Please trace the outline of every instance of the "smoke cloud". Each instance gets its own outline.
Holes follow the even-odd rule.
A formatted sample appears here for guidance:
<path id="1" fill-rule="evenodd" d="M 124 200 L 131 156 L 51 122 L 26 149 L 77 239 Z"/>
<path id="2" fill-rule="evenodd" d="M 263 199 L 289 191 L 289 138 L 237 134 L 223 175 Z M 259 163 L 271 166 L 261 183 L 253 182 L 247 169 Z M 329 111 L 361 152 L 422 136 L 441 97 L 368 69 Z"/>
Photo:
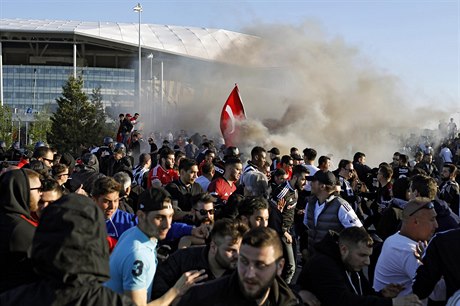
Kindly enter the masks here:
<path id="1" fill-rule="evenodd" d="M 401 148 L 400 137 L 419 132 L 421 128 L 436 125 L 440 119 L 447 120 L 451 110 L 437 110 L 433 107 L 417 108 L 401 80 L 377 67 L 354 47 L 350 46 L 340 37 L 329 38 L 316 23 L 306 22 L 298 27 L 283 25 L 261 25 L 245 28 L 241 32 L 261 37 L 250 44 L 227 50 L 219 59 L 227 64 L 209 63 L 205 65 L 185 61 L 178 64 L 184 73 L 192 76 L 183 81 L 182 96 L 171 118 L 163 118 L 162 124 L 174 130 L 185 129 L 192 135 L 195 131 L 209 135 L 220 135 L 219 124 L 220 113 L 223 105 L 233 87 L 234 83 L 238 83 L 248 119 L 241 123 L 240 149 L 247 152 L 255 145 L 260 145 L 268 149 L 275 145 L 281 149 L 282 154 L 288 154 L 290 147 L 294 146 L 302 150 L 306 147 L 316 148 L 319 155 L 333 155 L 332 159 L 336 166 L 341 158 L 351 159 L 356 151 L 366 152 L 368 163 L 372 166 L 391 159 L 393 152 Z M 434 105 L 440 101 L 432 101 Z"/>

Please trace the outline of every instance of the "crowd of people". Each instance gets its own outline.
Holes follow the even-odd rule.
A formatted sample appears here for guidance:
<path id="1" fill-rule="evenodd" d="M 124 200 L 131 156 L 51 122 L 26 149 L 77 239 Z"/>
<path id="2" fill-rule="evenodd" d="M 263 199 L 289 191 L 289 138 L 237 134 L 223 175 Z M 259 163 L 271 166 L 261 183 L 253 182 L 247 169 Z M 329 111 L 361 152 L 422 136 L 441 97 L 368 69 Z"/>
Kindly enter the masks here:
<path id="1" fill-rule="evenodd" d="M 382 162 L 375 169 L 366 165 L 366 153 L 360 152 L 336 161 L 310 147 L 301 151 L 294 147 L 283 155 L 278 147 L 266 148 L 257 145 L 244 155 L 236 146 L 218 146 L 204 135 L 187 136 L 183 130 L 175 137 L 170 132 L 163 138 L 153 133 L 145 144 L 141 131 L 135 129 L 139 116 L 120 115 L 120 127 L 115 137 L 105 137 L 100 146 L 88 149 L 77 158 L 38 142 L 31 156 L 22 152 L 18 163 L 8 163 L 18 156 L 4 154 L 0 184 L 0 305 L 334 305 L 456 305 L 460 295 L 460 197 L 458 169 L 460 165 L 460 137 L 449 134 L 441 142 L 418 148 L 413 157 L 396 151 L 390 163 Z"/>

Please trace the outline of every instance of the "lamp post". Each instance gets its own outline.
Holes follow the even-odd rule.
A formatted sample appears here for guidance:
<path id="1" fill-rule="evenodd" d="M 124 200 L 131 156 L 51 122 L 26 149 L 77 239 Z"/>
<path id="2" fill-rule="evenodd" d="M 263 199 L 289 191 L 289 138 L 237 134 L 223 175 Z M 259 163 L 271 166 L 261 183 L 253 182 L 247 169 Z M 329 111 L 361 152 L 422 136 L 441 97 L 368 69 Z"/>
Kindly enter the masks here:
<path id="1" fill-rule="evenodd" d="M 138 25 L 139 29 L 138 42 L 138 59 L 139 63 L 138 70 L 138 108 L 140 108 L 141 102 L 141 83 L 142 79 L 141 72 L 141 19 L 142 7 L 140 3 L 139 3 L 132 9 L 136 12 L 139 13 L 139 20 Z"/>

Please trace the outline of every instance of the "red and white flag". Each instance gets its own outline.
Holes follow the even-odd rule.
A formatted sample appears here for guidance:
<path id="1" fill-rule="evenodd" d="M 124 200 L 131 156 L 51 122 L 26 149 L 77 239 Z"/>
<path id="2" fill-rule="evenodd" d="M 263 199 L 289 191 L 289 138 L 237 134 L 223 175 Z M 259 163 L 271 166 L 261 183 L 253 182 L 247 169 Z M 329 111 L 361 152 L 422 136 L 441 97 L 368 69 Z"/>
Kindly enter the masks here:
<path id="1" fill-rule="evenodd" d="M 235 86 L 224 105 L 221 113 L 220 122 L 220 128 L 227 147 L 234 146 L 238 133 L 238 128 L 237 121 L 245 120 L 246 116 L 241 98 L 239 94 L 239 89 L 236 83 Z"/>

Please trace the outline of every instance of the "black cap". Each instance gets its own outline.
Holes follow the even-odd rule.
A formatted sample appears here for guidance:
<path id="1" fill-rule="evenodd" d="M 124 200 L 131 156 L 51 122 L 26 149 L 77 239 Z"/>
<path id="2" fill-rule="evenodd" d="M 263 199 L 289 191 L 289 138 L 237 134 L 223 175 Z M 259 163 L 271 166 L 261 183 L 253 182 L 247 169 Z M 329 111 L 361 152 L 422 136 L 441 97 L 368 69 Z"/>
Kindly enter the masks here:
<path id="1" fill-rule="evenodd" d="M 280 150 L 276 147 L 274 147 L 268 151 L 268 153 L 272 153 L 276 155 L 280 155 Z"/>
<path id="2" fill-rule="evenodd" d="M 294 160 L 300 161 L 304 159 L 299 155 L 301 154 L 292 154 L 291 156 L 293 159 Z"/>
<path id="3" fill-rule="evenodd" d="M 239 157 L 241 155 L 238 148 L 233 146 L 229 146 L 231 147 L 226 148 L 224 152 L 224 156 L 227 157 Z"/>
<path id="4" fill-rule="evenodd" d="M 172 208 L 171 199 L 171 195 L 164 188 L 158 187 L 153 187 L 146 190 L 141 193 L 138 200 L 139 206 L 139 210 L 146 212 L 162 210 L 168 208 Z M 170 203 L 164 203 L 165 201 Z"/>
<path id="5" fill-rule="evenodd" d="M 305 178 L 309 181 L 318 181 L 323 184 L 331 186 L 335 186 L 337 184 L 337 180 L 334 174 L 330 171 L 325 171 L 319 170 L 312 176 L 308 176 Z"/>

